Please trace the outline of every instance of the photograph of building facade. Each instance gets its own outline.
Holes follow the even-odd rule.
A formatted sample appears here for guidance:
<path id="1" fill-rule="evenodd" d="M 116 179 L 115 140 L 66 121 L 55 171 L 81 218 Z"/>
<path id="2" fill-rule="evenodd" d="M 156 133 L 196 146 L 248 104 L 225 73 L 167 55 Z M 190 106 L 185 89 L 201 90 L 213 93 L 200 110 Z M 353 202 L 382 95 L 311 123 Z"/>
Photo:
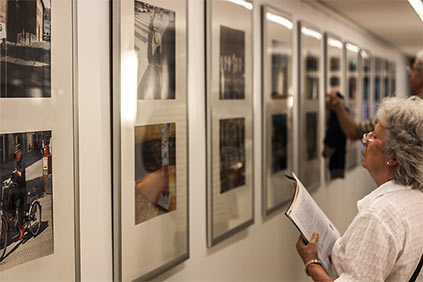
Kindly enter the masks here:
<path id="1" fill-rule="evenodd" d="M 0 81 L 1 87 L 0 98 L 20 98 L 51 97 L 51 80 L 50 75 L 51 69 L 50 65 L 51 59 L 50 45 L 51 15 L 50 0 L 0 0 L 0 37 L 1 41 L 0 60 Z"/>

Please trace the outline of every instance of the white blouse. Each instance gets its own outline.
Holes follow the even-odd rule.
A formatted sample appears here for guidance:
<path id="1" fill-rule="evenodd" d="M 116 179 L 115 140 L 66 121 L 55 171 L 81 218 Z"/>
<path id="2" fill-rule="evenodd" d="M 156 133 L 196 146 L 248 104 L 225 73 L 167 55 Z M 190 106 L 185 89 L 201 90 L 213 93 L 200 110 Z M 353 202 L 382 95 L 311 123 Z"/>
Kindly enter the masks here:
<path id="1" fill-rule="evenodd" d="M 335 281 L 408 281 L 415 270 L 423 252 L 423 193 L 417 190 L 413 190 L 409 187 L 402 186 L 390 181 L 380 186 L 356 203 L 359 211 L 343 236 L 336 241 L 332 251 L 333 272 L 339 277 Z M 417 281 L 423 281 L 422 268 Z"/>

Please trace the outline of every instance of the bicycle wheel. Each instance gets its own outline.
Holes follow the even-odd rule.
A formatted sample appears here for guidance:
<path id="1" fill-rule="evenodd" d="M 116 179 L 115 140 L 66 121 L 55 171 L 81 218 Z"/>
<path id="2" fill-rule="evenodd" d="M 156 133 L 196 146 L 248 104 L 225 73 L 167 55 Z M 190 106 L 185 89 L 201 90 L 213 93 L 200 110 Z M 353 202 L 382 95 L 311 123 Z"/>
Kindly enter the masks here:
<path id="1" fill-rule="evenodd" d="M 40 229 L 41 225 L 41 206 L 39 202 L 37 201 L 36 201 L 31 204 L 29 215 L 30 221 L 30 225 L 29 229 L 33 236 L 36 236 L 38 233 Z"/>
<path id="2" fill-rule="evenodd" d="M 6 252 L 8 237 L 8 227 L 7 222 L 4 216 L 1 217 L 0 234 L 0 261 L 2 261 Z"/>

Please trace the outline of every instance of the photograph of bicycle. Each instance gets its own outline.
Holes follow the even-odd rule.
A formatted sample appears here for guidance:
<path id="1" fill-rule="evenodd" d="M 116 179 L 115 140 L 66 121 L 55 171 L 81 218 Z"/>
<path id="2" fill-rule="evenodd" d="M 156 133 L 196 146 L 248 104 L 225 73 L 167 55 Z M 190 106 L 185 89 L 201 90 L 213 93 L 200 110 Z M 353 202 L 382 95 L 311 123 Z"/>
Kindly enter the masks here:
<path id="1" fill-rule="evenodd" d="M 51 131 L 0 134 L 0 179 L 1 183 L 0 200 L 0 272 L 15 266 L 49 255 L 54 252 L 52 210 L 52 176 Z"/>

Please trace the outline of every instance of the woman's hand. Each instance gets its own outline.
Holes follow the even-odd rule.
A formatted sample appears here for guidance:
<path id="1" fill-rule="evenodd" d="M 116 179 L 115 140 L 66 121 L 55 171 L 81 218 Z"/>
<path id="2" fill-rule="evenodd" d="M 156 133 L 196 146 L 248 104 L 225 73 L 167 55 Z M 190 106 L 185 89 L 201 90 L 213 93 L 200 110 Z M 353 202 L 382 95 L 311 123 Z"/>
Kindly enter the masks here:
<path id="1" fill-rule="evenodd" d="M 310 261 L 314 259 L 318 259 L 317 243 L 319 236 L 317 232 L 315 232 L 312 237 L 312 238 L 308 244 L 306 244 L 302 236 L 300 236 L 296 245 L 297 251 L 301 257 L 304 263 L 305 264 Z M 311 276 L 313 281 L 326 282 L 333 282 L 333 279 L 328 275 L 320 264 L 313 263 L 308 265 L 306 271 L 307 275 Z"/>
<path id="2" fill-rule="evenodd" d="M 296 246 L 298 254 L 300 255 L 304 263 L 306 263 L 314 259 L 318 259 L 317 243 L 319 236 L 317 232 L 315 232 L 312 237 L 312 238 L 308 244 L 306 244 L 302 236 L 300 236 L 297 242 Z"/>

